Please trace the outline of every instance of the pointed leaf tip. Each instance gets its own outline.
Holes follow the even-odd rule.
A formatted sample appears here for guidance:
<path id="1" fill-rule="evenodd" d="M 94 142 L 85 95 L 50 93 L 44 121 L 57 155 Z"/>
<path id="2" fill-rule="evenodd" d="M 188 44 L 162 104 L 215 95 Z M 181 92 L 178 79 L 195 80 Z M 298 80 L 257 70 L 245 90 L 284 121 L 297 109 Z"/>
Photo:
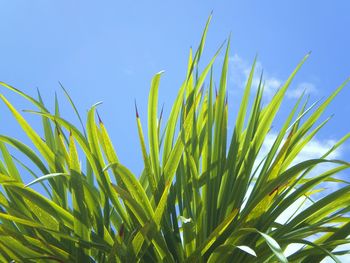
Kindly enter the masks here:
<path id="1" fill-rule="evenodd" d="M 98 118 L 99 124 L 103 124 L 103 123 L 97 110 L 96 111 Z"/>
<path id="2" fill-rule="evenodd" d="M 160 114 L 159 120 L 163 119 L 162 118 L 164 107 L 164 103 L 163 103 Z"/>
<path id="3" fill-rule="evenodd" d="M 139 118 L 139 114 L 137 106 L 136 99 L 134 101 L 135 108 L 136 118 Z"/>
<path id="4" fill-rule="evenodd" d="M 124 237 L 124 233 L 125 229 L 124 224 L 122 223 L 119 229 L 119 233 L 118 231 L 119 237 L 123 238 Z"/>

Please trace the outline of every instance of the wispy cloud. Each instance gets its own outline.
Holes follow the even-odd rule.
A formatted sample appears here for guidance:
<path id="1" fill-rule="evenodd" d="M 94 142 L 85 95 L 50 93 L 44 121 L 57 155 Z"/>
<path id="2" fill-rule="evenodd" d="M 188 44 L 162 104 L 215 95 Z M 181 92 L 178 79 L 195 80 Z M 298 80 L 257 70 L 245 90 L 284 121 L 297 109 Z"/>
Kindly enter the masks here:
<path id="1" fill-rule="evenodd" d="M 332 139 L 313 139 L 306 145 L 297 157 L 295 161 L 297 163 L 304 161 L 308 159 L 317 158 L 321 157 L 324 154 L 336 143 L 336 141 Z M 268 150 L 270 150 L 277 136 L 277 133 L 273 132 L 272 132 L 267 135 L 265 143 L 263 145 L 261 154 L 266 154 Z M 335 159 L 341 157 L 342 153 L 342 148 L 338 148 L 328 156 L 328 158 Z M 284 141 L 281 142 L 284 143 Z"/>
<path id="2" fill-rule="evenodd" d="M 292 162 L 290 166 L 296 165 L 296 164 L 307 160 L 319 158 L 326 153 L 335 145 L 336 141 L 331 139 L 314 139 L 305 145 L 303 149 L 296 157 Z M 277 133 L 272 132 L 267 135 L 264 143 L 260 151 L 257 159 L 255 163 L 255 167 L 259 166 L 258 165 L 269 152 L 272 147 L 277 136 Z M 276 221 L 282 224 L 286 222 L 294 213 L 305 200 L 302 198 L 296 202 L 279 217 Z M 315 166 L 308 176 L 315 176 L 321 174 L 335 166 L 331 163 L 326 163 Z M 316 194 L 313 198 L 321 198 L 327 192 L 331 192 L 339 188 L 339 185 L 336 183 L 325 183 L 321 186 L 325 188 L 322 192 Z M 326 157 L 329 159 L 341 159 L 343 155 L 343 148 L 339 147 Z M 310 205 L 310 202 L 306 201 L 302 206 L 304 208 Z M 283 140 L 281 145 L 284 145 L 285 140 Z"/>
<path id="3" fill-rule="evenodd" d="M 292 89 L 287 92 L 287 97 L 292 98 L 299 98 L 302 94 L 304 92 L 308 94 L 316 94 L 317 92 L 317 90 L 314 84 L 309 82 L 303 82 L 299 84 L 298 84 L 296 88 Z"/>
<path id="4" fill-rule="evenodd" d="M 330 139 L 317 139 L 315 138 L 309 142 L 304 147 L 300 152 L 295 158 L 291 164 L 294 165 L 301 162 L 306 160 L 319 158 L 326 153 L 336 144 L 336 140 Z M 256 160 L 257 164 L 266 156 L 272 147 L 278 133 L 272 132 L 267 135 L 264 143 L 259 154 L 259 157 L 257 161 Z M 326 164 L 319 165 L 314 168 L 312 173 L 309 174 L 313 175 L 318 174 L 325 171 L 330 168 L 334 165 L 325 163 Z M 341 159 L 343 156 L 343 148 L 339 147 L 326 157 L 329 159 Z M 282 143 L 283 146 L 285 140 L 283 140 Z"/>
<path id="5" fill-rule="evenodd" d="M 261 71 L 263 72 L 264 92 L 265 99 L 270 99 L 284 83 L 284 80 L 276 76 L 271 75 L 265 68 L 263 71 L 263 66 L 261 62 L 257 60 L 256 66 L 255 73 L 253 81 L 253 87 L 257 88 L 259 84 Z M 231 80 L 236 87 L 241 87 L 243 88 L 248 78 L 252 65 L 245 60 L 237 54 L 234 54 L 230 59 L 232 71 L 231 74 Z M 305 90 L 306 94 L 317 93 L 316 87 L 313 83 L 307 82 L 302 82 L 291 88 L 287 92 L 285 97 L 292 99 L 299 98 Z"/>

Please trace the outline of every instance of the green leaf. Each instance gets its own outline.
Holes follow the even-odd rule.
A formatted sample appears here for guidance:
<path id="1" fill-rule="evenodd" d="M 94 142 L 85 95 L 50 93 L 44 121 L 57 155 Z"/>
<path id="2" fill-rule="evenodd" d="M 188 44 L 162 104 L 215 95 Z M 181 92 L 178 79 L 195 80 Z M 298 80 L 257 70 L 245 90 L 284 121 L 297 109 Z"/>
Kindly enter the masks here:
<path id="1" fill-rule="evenodd" d="M 274 254 L 279 260 L 281 262 L 285 262 L 287 263 L 288 261 L 283 252 L 280 246 L 274 238 L 273 238 L 269 235 L 258 230 L 254 228 L 242 228 L 238 231 L 245 232 L 254 233 L 258 233 L 264 240 Z"/>
<path id="2" fill-rule="evenodd" d="M 22 128 L 28 136 L 39 151 L 48 162 L 51 167 L 54 167 L 54 155 L 52 151 L 47 145 L 34 130 L 29 124 L 18 112 L 6 98 L 1 94 L 0 93 L 0 98 L 3 100 L 14 116 Z"/>
<path id="3" fill-rule="evenodd" d="M 152 80 L 148 103 L 148 133 L 149 139 L 150 155 L 150 159 L 152 167 L 153 172 L 158 181 L 160 177 L 159 154 L 159 149 L 158 126 L 157 116 L 158 98 L 158 92 L 160 77 L 163 72 L 163 70 L 154 76 Z"/>
<path id="4" fill-rule="evenodd" d="M 231 223 L 236 216 L 239 210 L 235 210 L 230 213 L 230 215 L 222 222 L 221 222 L 209 236 L 206 241 L 204 241 L 196 251 L 192 253 L 190 257 L 186 260 L 186 262 L 190 262 L 195 259 L 204 255 L 213 244 L 224 232 Z"/>

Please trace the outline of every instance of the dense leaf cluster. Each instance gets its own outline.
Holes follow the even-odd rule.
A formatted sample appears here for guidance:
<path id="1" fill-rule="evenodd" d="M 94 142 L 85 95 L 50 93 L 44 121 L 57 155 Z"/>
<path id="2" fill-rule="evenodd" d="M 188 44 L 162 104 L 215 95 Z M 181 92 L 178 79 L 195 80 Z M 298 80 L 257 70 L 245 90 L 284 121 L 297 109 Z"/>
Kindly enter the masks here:
<path id="1" fill-rule="evenodd" d="M 96 104 L 88 111 L 86 124 L 81 130 L 60 116 L 58 102 L 54 113 L 49 113 L 40 96 L 36 99 L 5 83 L 1 85 L 21 95 L 39 109 L 35 114 L 41 115 L 44 131 L 44 140 L 4 96 L 0 96 L 31 141 L 35 150 L 13 137 L 0 135 L 0 148 L 2 155 L 0 162 L 0 260 L 20 262 L 233 262 L 298 262 L 318 262 L 328 255 L 338 262 L 336 256 L 348 251 L 332 252 L 337 246 L 349 243 L 350 223 L 349 217 L 350 187 L 348 182 L 334 192 L 317 199 L 312 196 L 320 184 L 326 182 L 341 182 L 335 175 L 350 166 L 345 162 L 326 158 L 350 137 L 349 133 L 320 158 L 292 163 L 301 151 L 327 122 L 317 123 L 323 111 L 344 86 L 346 81 L 322 103 L 308 106 L 302 96 L 291 110 L 266 156 L 258 163 L 260 152 L 287 90 L 295 75 L 308 56 L 303 59 L 268 104 L 261 105 L 264 86 L 262 78 L 256 91 L 252 89 L 255 61 L 248 78 L 232 134 L 228 134 L 227 84 L 230 40 L 228 41 L 217 94 L 214 94 L 213 65 L 221 49 L 200 72 L 198 65 L 203 51 L 209 20 L 197 51 L 189 56 L 187 73 L 165 125 L 161 125 L 164 118 L 158 116 L 158 91 L 161 73 L 156 74 L 152 81 L 148 103 L 148 144 L 145 140 L 138 112 L 136 118 L 144 165 L 143 173 L 138 177 L 120 162 L 103 122 L 96 119 Z M 276 219 L 297 203 L 302 203 L 293 215 L 281 224 Z M 332 168 L 312 176 L 308 176 L 320 163 L 333 163 Z M 37 178 L 29 184 L 24 184 L 18 166 Z M 28 158 L 30 165 L 25 165 L 26 160 L 18 160 L 10 154 L 8 147 L 14 148 Z M 291 254 L 284 253 L 289 244 L 300 244 L 299 248 Z M 33 191 L 32 184 L 41 184 L 46 193 Z M 81 122 L 80 117 L 68 94 L 66 93 Z M 306 199 L 309 205 L 303 205 Z"/>

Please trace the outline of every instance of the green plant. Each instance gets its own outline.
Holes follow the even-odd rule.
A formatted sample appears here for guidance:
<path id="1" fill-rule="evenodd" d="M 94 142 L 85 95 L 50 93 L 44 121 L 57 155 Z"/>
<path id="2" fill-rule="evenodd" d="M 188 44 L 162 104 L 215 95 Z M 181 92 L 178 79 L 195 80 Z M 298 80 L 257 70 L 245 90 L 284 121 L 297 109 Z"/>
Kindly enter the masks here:
<path id="1" fill-rule="evenodd" d="M 263 160 L 257 164 L 259 152 L 270 129 L 291 81 L 308 56 L 303 59 L 280 89 L 266 106 L 262 106 L 263 84 L 261 80 L 251 106 L 249 105 L 255 62 L 252 67 L 244 92 L 232 135 L 228 138 L 228 110 L 226 95 L 230 40 L 228 41 L 217 95 L 213 96 L 213 64 L 221 48 L 205 68 L 199 73 L 198 65 L 203 51 L 209 19 L 197 51 L 189 56 L 187 75 L 180 89 L 164 128 L 161 127 L 162 116 L 158 119 L 158 90 L 161 73 L 156 74 L 152 81 L 148 104 L 148 151 L 137 109 L 136 118 L 145 170 L 137 177 L 120 163 L 103 122 L 95 119 L 96 104 L 88 111 L 86 125 L 83 132 L 60 116 L 57 100 L 54 114 L 49 113 L 40 96 L 36 99 L 5 83 L 0 85 L 21 95 L 40 110 L 35 113 L 42 117 L 45 141 L 39 135 L 3 95 L 0 96 L 37 149 L 33 149 L 12 137 L 0 135 L 0 147 L 3 158 L 0 162 L 0 182 L 3 190 L 0 194 L 0 260 L 20 262 L 231 262 L 233 257 L 236 262 L 317 262 L 328 256 L 339 262 L 336 256 L 348 251 L 332 252 L 337 246 L 349 243 L 350 221 L 348 216 L 350 197 L 350 184 L 333 177 L 350 165 L 343 161 L 325 159 L 349 137 L 349 133 L 320 158 L 292 164 L 302 149 L 326 123 L 328 119 L 314 127 L 327 106 L 345 85 L 347 80 L 328 98 L 317 107 L 315 103 L 308 107 L 301 97 L 296 103 L 279 131 L 274 143 Z M 316 200 L 313 195 L 320 184 L 328 181 L 346 183 L 337 190 Z M 275 220 L 294 204 L 305 198 L 313 201 L 307 206 L 303 206 L 282 225 Z M 9 153 L 8 146 L 15 148 L 30 160 L 32 166 L 27 166 Z M 333 163 L 334 167 L 311 177 L 307 175 L 321 163 Z M 18 165 L 37 178 L 26 186 L 18 169 Z M 300 249 L 287 257 L 283 252 L 289 244 L 303 244 Z M 41 184 L 46 192 L 40 193 L 31 189 L 32 184 Z M 208 90 L 202 88 L 209 76 Z M 72 101 L 68 96 L 77 115 L 81 119 Z M 84 160 L 85 169 L 81 168 L 80 160 Z"/>

